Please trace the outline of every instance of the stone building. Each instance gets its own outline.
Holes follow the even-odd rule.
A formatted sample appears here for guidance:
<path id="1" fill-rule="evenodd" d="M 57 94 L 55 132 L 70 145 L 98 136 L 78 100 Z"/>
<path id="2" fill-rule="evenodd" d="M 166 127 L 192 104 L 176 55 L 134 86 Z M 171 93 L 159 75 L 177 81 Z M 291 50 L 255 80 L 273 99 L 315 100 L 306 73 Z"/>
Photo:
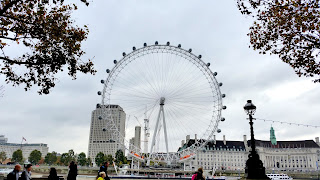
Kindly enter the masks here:
<path id="1" fill-rule="evenodd" d="M 122 149 L 124 153 L 123 143 L 124 145 L 125 129 L 125 125 L 126 115 L 122 108 L 118 105 L 110 105 L 110 109 L 112 118 L 114 123 L 109 123 L 105 117 L 106 108 L 109 108 L 109 106 L 100 106 L 95 109 L 92 113 L 90 128 L 89 142 L 88 151 L 88 155 L 92 160 L 95 165 L 95 158 L 98 153 L 102 152 L 106 155 L 110 154 L 114 157 L 117 150 Z M 120 143 L 117 139 L 115 142 L 115 138 L 120 138 L 115 136 L 115 132 L 114 127 L 116 127 L 117 131 L 121 134 Z M 103 128 L 106 128 L 105 131 L 103 131 Z"/>
<path id="2" fill-rule="evenodd" d="M 9 140 L 3 135 L 0 135 L 0 152 L 5 152 L 7 158 L 12 158 L 12 156 L 13 152 L 21 148 L 23 156 L 24 159 L 28 159 L 30 155 L 30 154 L 33 150 L 37 150 L 41 152 L 41 156 L 44 158 L 47 155 L 49 148 L 47 145 L 48 144 L 40 143 L 34 143 L 30 144 L 26 143 L 25 144 L 19 143 L 21 144 L 15 143 L 10 143 L 6 142 Z"/>
<path id="3" fill-rule="evenodd" d="M 273 127 L 271 127 L 270 134 L 270 141 L 256 140 L 256 149 L 264 165 L 267 170 L 292 171 L 313 171 L 317 170 L 317 166 L 320 162 L 320 147 L 319 138 L 316 137 L 315 141 L 311 140 L 287 141 L 276 141 L 276 139 Z M 216 140 L 214 135 L 214 140 L 208 142 L 208 143 L 203 150 L 199 150 L 194 158 L 184 163 L 185 170 L 195 170 L 200 167 L 202 167 L 206 170 L 218 169 L 221 170 L 244 170 L 246 161 L 248 159 L 248 155 L 251 149 L 251 141 L 247 140 L 247 136 L 243 135 L 243 141 L 227 141 L 223 135 L 223 140 Z M 182 140 L 182 145 L 179 149 L 188 147 L 195 143 L 196 138 L 191 140 L 188 134 L 186 141 Z"/>
<path id="4" fill-rule="evenodd" d="M 221 170 L 231 170 L 244 169 L 247 158 L 248 152 L 247 152 L 243 141 L 227 141 L 223 135 L 223 140 L 216 140 L 214 135 L 214 140 L 209 142 L 203 149 L 198 151 L 195 157 L 191 160 L 184 163 L 184 170 L 190 170 L 194 171 L 201 167 L 206 170 L 218 169 Z M 188 136 L 183 147 L 188 147 L 195 143 L 195 139 L 188 139 Z"/>

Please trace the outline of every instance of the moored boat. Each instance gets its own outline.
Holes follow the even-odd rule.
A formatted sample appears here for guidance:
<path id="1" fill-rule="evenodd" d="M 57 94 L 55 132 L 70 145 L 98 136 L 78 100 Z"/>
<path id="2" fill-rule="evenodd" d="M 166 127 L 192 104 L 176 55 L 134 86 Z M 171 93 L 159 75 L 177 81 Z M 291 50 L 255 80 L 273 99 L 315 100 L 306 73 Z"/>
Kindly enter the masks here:
<path id="1" fill-rule="evenodd" d="M 294 178 L 292 178 L 286 174 L 265 174 L 272 180 L 291 180 Z"/>

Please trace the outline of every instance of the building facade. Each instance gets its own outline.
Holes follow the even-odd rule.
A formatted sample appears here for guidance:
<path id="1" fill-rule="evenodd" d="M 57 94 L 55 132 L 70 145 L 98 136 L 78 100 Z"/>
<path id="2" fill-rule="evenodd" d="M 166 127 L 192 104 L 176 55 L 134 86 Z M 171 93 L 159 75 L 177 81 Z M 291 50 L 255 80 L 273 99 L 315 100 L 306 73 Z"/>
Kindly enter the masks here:
<path id="1" fill-rule="evenodd" d="M 28 159 L 30 155 L 30 154 L 33 150 L 37 150 L 41 152 L 41 156 L 44 158 L 47 155 L 49 148 L 47 145 L 47 144 L 40 143 L 36 143 L 28 144 L 27 143 L 23 144 L 14 143 L 10 143 L 6 142 L 9 140 L 3 135 L 0 135 L 0 152 L 5 152 L 7 157 L 8 158 L 12 158 L 12 154 L 17 150 L 21 149 L 22 151 L 23 157 L 24 159 Z"/>
<path id="2" fill-rule="evenodd" d="M 247 152 L 243 141 L 226 141 L 225 136 L 224 136 L 223 140 L 216 140 L 214 135 L 214 140 L 208 142 L 204 149 L 200 150 L 196 153 L 196 156 L 189 161 L 184 162 L 184 169 L 187 170 L 196 171 L 200 166 L 205 170 L 213 170 L 211 169 L 220 170 L 233 170 L 244 169 L 246 161 L 248 157 L 248 152 Z M 191 139 L 187 136 L 184 146 L 185 148 L 191 146 L 198 139 Z M 184 140 L 181 142 L 184 143 Z"/>
<path id="3" fill-rule="evenodd" d="M 320 150 L 319 143 L 312 140 L 292 141 L 277 141 L 276 145 L 272 145 L 269 141 L 265 141 L 257 140 L 256 143 L 258 152 L 263 163 L 265 168 L 268 169 L 286 171 L 284 170 L 297 171 L 312 171 L 317 170 L 317 165 L 319 162 L 319 152 Z M 248 141 L 248 146 L 250 146 L 250 141 Z"/>
<path id="4" fill-rule="evenodd" d="M 106 108 L 109 108 L 109 104 L 108 106 L 101 106 L 96 108 L 92 113 L 90 128 L 89 142 L 88 151 L 88 155 L 92 160 L 95 165 L 95 158 L 98 153 L 102 152 L 106 155 L 110 154 L 114 157 L 117 150 L 120 149 L 124 150 L 125 125 L 126 115 L 122 108 L 118 105 L 110 105 L 111 114 L 113 121 L 111 124 L 107 122 L 107 118 L 101 118 L 104 114 Z M 120 141 L 115 141 L 114 130 L 109 129 L 108 125 L 111 126 L 116 126 L 117 131 L 120 133 L 121 137 Z M 106 128 L 106 131 L 103 131 L 103 128 Z"/>
<path id="5" fill-rule="evenodd" d="M 141 149 L 141 126 L 135 126 L 135 133 L 134 142 L 134 146 L 138 148 L 139 149 Z"/>
<path id="6" fill-rule="evenodd" d="M 270 141 L 256 140 L 256 148 L 262 162 L 266 170 L 291 171 L 316 171 L 320 162 L 320 147 L 319 138 L 316 137 L 315 141 L 311 140 L 291 141 L 276 141 L 276 139 L 272 127 L 271 132 Z M 199 150 L 194 158 L 184 163 L 185 170 L 191 170 L 193 171 L 202 166 L 206 170 L 218 169 L 219 170 L 244 170 L 246 161 L 247 161 L 249 153 L 251 149 L 251 142 L 248 140 L 246 135 L 243 136 L 243 141 L 227 141 L 223 135 L 223 140 L 217 140 L 209 141 L 203 150 Z M 198 139 L 191 139 L 188 135 L 186 139 L 182 141 L 182 145 L 179 149 L 191 146 Z"/>
<path id="7" fill-rule="evenodd" d="M 129 152 L 131 152 L 140 153 L 141 147 L 141 126 L 135 126 L 135 133 L 134 137 L 132 137 L 129 141 Z"/>

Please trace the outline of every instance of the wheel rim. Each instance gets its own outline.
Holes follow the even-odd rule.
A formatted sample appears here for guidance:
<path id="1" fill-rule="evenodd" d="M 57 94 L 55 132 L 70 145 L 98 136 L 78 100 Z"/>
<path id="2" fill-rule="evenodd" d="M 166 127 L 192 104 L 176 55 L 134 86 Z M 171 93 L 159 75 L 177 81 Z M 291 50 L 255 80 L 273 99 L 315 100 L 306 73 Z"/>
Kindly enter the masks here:
<path id="1" fill-rule="evenodd" d="M 160 97 L 166 97 L 166 103 L 164 106 L 166 112 L 165 116 L 169 116 L 168 123 L 172 119 L 181 119 L 175 123 L 170 123 L 170 127 L 166 129 L 171 132 L 174 132 L 176 127 L 181 127 L 183 115 L 191 117 L 184 117 L 184 120 L 188 119 L 187 123 L 191 123 L 190 119 L 195 117 L 192 112 L 186 110 L 189 106 L 190 110 L 198 108 L 196 112 L 201 118 L 191 125 L 195 132 L 199 132 L 199 141 L 186 148 L 181 148 L 178 152 L 174 152 L 174 147 L 170 148 L 171 153 L 167 154 L 162 150 L 156 151 L 146 156 L 146 159 L 154 161 L 174 162 L 187 160 L 196 154 L 199 149 L 203 149 L 216 131 L 221 118 L 222 104 L 222 97 L 218 83 L 215 77 L 216 74 L 211 71 L 207 64 L 202 61 L 200 57 L 195 55 L 188 50 L 173 46 L 167 45 L 150 45 L 135 50 L 128 54 L 124 54 L 123 58 L 115 63 L 115 66 L 110 70 L 107 79 L 103 82 L 104 86 L 102 94 L 102 105 L 119 104 L 127 114 L 140 117 L 146 114 L 150 121 L 155 119 L 154 116 L 158 113 Z M 114 137 L 117 141 L 124 142 L 126 150 L 130 146 L 132 152 L 141 155 L 142 150 L 129 143 L 129 140 L 122 136 L 116 127 L 111 125 L 115 123 L 112 117 L 110 108 L 105 108 L 104 117 L 108 119 L 107 128 L 113 127 Z M 170 138 L 176 137 L 182 140 L 182 136 L 176 134 L 190 135 L 190 126 L 182 126 L 187 129 L 184 132 L 171 133 Z M 147 75 L 139 80 L 143 82 L 134 81 L 134 78 L 141 76 L 143 73 Z M 188 75 L 186 71 L 190 70 L 192 66 L 192 73 L 197 72 L 196 77 L 191 77 L 195 74 Z M 154 125 L 150 122 L 151 134 L 152 139 Z M 174 68 L 179 65 L 183 66 L 178 68 L 178 73 Z M 208 103 L 209 108 L 199 103 Z M 180 60 L 189 65 L 184 67 Z M 196 128 L 197 123 L 205 123 Z M 160 142 L 157 146 L 164 146 Z M 153 65 L 157 60 L 159 64 Z M 205 116 L 199 114 L 206 112 Z M 153 84 L 152 80 L 158 82 Z M 180 83 L 179 87 L 174 85 Z M 141 66 L 136 66 L 139 62 Z M 197 81 L 197 77 L 202 78 Z M 147 87 L 152 90 L 147 91 Z M 201 120 L 204 116 L 206 120 Z M 208 127 L 204 130 L 204 125 Z M 172 142 L 177 143 L 177 139 Z M 206 84 L 200 84 L 206 81 Z M 148 146 L 148 152 L 151 150 Z M 167 79 L 171 76 L 171 80 Z M 151 140 L 149 137 L 149 145 Z M 134 68 L 137 68 L 135 72 Z"/>

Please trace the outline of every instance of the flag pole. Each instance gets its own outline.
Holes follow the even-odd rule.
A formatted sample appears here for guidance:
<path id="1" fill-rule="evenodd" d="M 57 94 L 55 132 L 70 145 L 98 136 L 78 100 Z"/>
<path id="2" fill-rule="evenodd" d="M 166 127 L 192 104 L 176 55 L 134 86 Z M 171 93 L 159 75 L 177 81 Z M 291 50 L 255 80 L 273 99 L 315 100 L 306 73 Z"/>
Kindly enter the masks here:
<path id="1" fill-rule="evenodd" d="M 20 148 L 22 151 L 22 146 L 23 138 L 22 136 L 21 146 Z"/>

